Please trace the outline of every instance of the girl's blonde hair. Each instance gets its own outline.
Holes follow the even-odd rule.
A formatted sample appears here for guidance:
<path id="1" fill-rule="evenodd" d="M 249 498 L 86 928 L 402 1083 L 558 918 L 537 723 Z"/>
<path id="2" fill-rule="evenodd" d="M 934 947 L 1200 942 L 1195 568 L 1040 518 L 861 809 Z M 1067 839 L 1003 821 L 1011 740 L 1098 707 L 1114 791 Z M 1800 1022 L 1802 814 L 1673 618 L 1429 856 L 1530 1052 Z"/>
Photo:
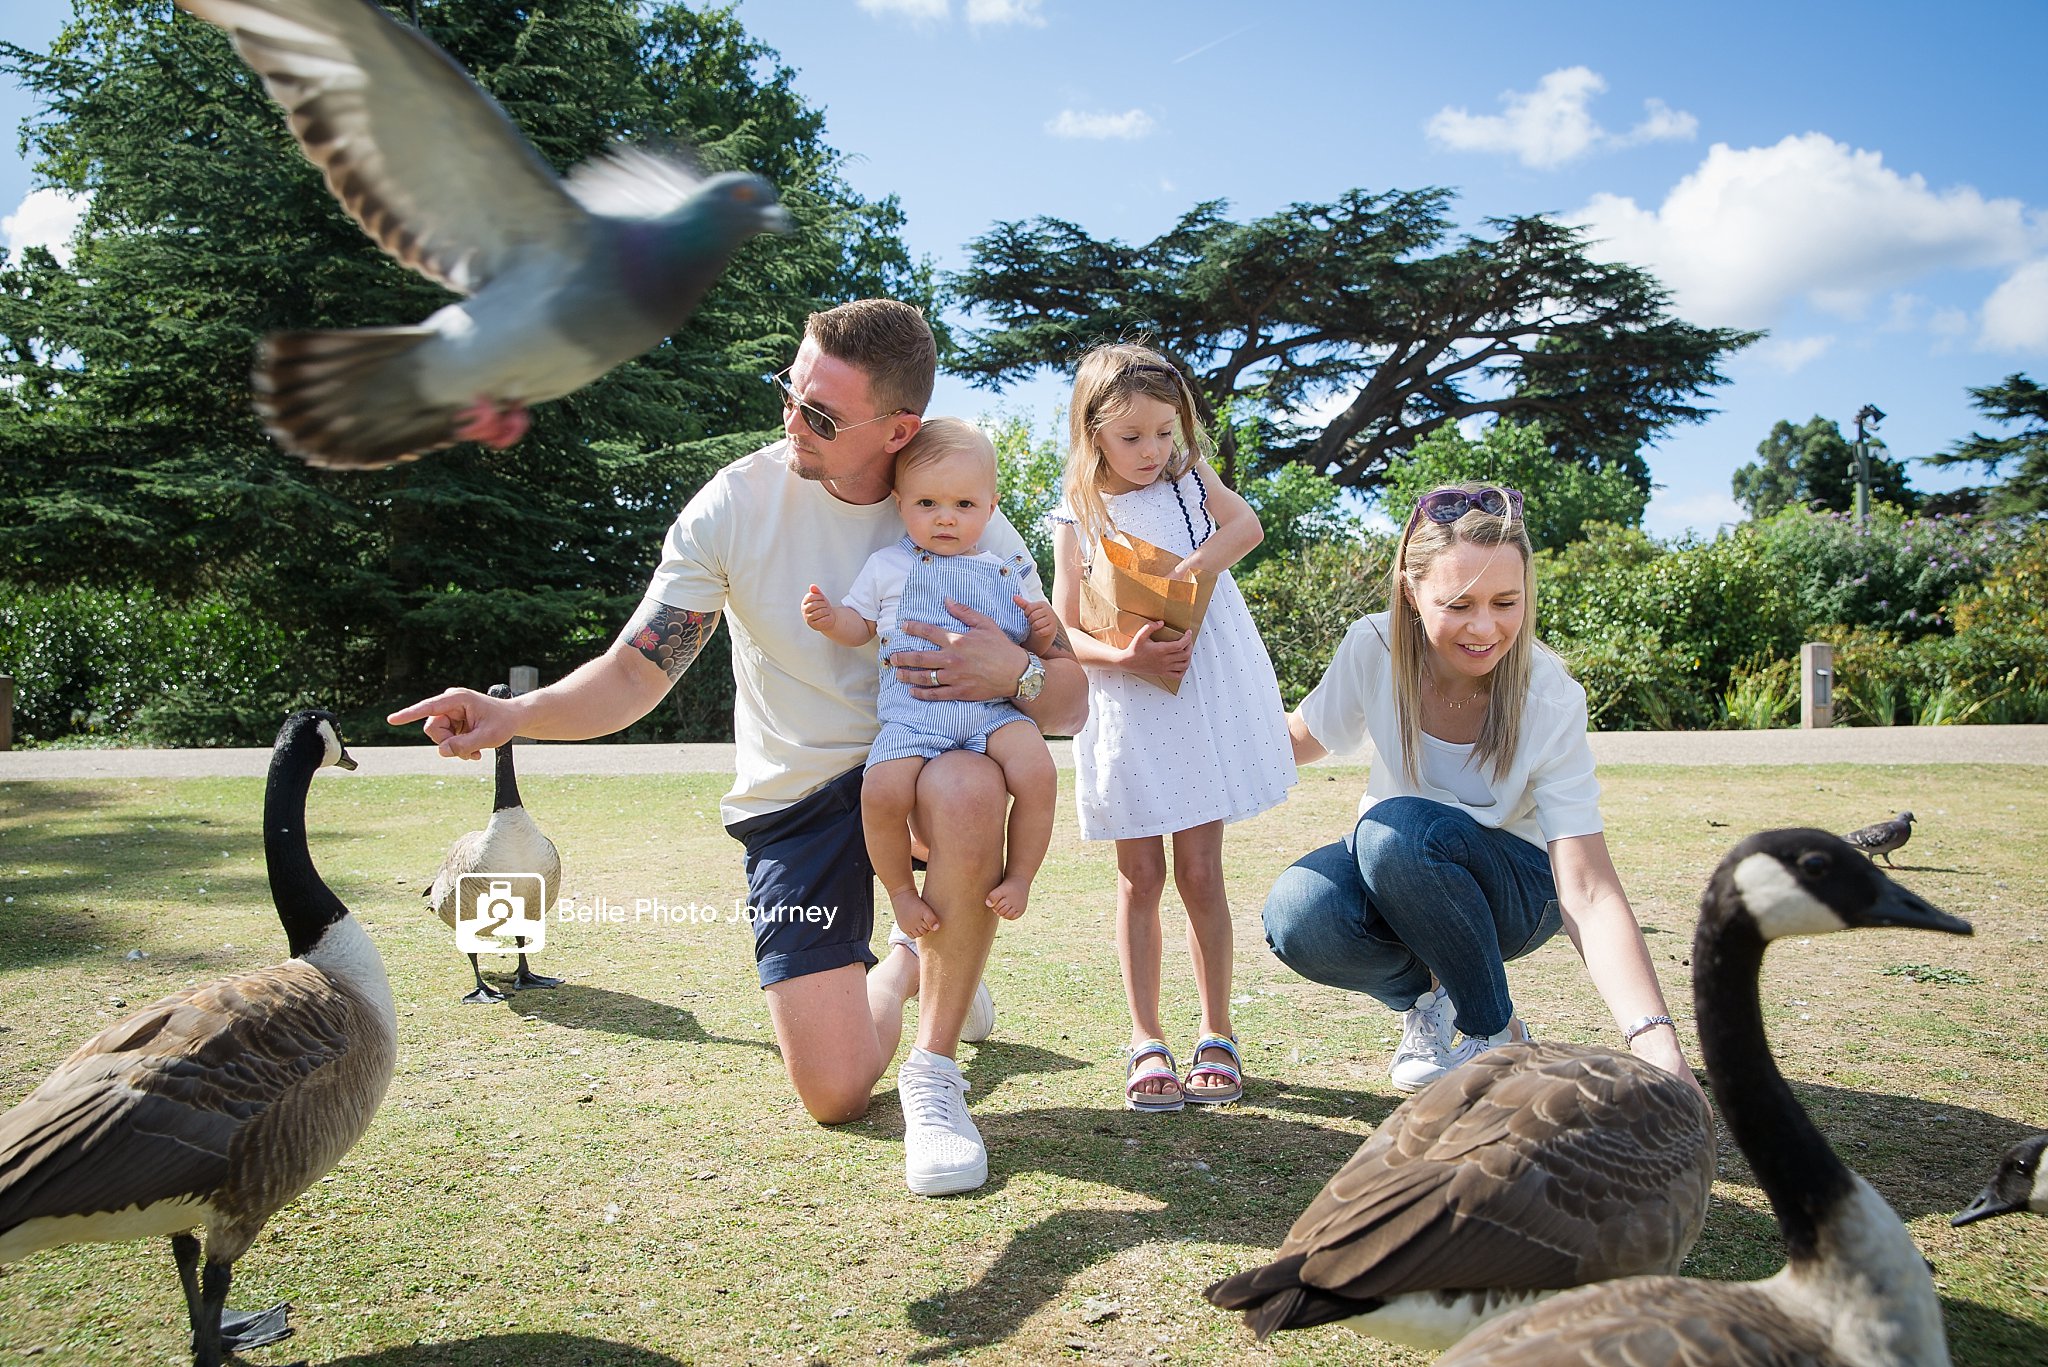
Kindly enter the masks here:
<path id="1" fill-rule="evenodd" d="M 1095 346 L 1083 355 L 1078 365 L 1070 411 L 1070 447 L 1064 484 L 1068 506 L 1074 515 L 1084 547 L 1096 545 L 1115 530 L 1104 502 L 1103 483 L 1109 467 L 1095 439 L 1102 428 L 1127 412 L 1136 398 L 1151 398 L 1171 405 L 1176 413 L 1175 450 L 1161 477 L 1177 481 L 1211 452 L 1212 444 L 1197 416 L 1194 394 L 1181 374 L 1162 354 L 1128 342 Z"/>
<path id="2" fill-rule="evenodd" d="M 1511 501 L 1501 516 L 1487 514 L 1474 505 L 1450 525 L 1436 522 L 1415 511 L 1396 548 L 1389 580 L 1390 628 L 1389 645 L 1405 776 L 1412 785 L 1419 781 L 1421 699 L 1430 648 L 1415 601 L 1422 583 L 1445 552 L 1460 542 L 1488 547 L 1512 547 L 1522 556 L 1524 613 L 1517 635 L 1488 677 L 1490 699 L 1475 755 L 1497 780 L 1507 772 L 1516 750 L 1531 677 L 1533 652 L 1542 648 L 1535 638 L 1537 605 L 1533 550 L 1519 511 Z M 1447 487 L 1473 494 L 1500 486 L 1483 483 L 1462 483 Z"/>

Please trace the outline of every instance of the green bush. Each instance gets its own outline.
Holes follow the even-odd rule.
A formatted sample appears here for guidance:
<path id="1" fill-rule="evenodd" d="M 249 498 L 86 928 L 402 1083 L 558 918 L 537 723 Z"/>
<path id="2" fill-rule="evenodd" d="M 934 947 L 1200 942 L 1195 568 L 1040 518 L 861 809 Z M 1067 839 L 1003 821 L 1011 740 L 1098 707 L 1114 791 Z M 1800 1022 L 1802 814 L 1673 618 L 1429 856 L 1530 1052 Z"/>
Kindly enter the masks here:
<path id="1" fill-rule="evenodd" d="M 16 677 L 16 732 L 24 741 L 47 742 L 70 736 L 126 734 L 145 743 L 188 745 L 263 744 L 271 741 L 280 717 L 298 697 L 289 675 L 293 646 L 285 634 L 240 604 L 216 596 L 175 604 L 146 589 L 132 592 L 76 588 L 34 593 L 16 588 L 0 594 L 0 670 Z"/>
<path id="2" fill-rule="evenodd" d="M 1721 723 L 1731 729 L 1770 729 L 1796 724 L 1801 702 L 1801 687 L 1797 660 L 1787 659 L 1754 661 L 1738 668 L 1733 674 L 1722 699 Z"/>
<path id="3" fill-rule="evenodd" d="M 1909 518 L 1895 508 L 1880 505 L 1867 522 L 1859 525 L 1851 515 L 1792 507 L 1745 529 L 1775 566 L 1795 599 L 1798 620 L 1804 628 L 1832 625 L 1880 628 L 1908 641 L 1949 629 L 1948 605 L 1961 589 L 1982 579 L 1993 566 L 2013 554 L 2021 533 L 2011 521 L 1963 517 Z"/>
<path id="4" fill-rule="evenodd" d="M 1584 654 L 1604 658 L 1633 649 L 1660 657 L 1627 672 L 1661 680 L 1687 679 L 1684 692 L 1700 704 L 1678 710 L 1710 720 L 1736 669 L 1748 662 L 1792 654 L 1800 639 L 1795 601 L 1783 585 L 1781 572 L 1752 537 L 1740 530 L 1709 540 L 1662 548 L 1639 532 L 1603 525 L 1592 528 L 1588 539 L 1538 556 L 1539 631 L 1570 659 L 1576 643 L 1585 643 Z"/>
<path id="5" fill-rule="evenodd" d="M 1551 641 L 1553 646 L 1586 691 L 1590 728 L 1597 730 L 1673 730 L 1706 726 L 1714 717 L 1712 698 L 1688 656 L 1666 647 L 1655 632 L 1620 631 Z"/>
<path id="6" fill-rule="evenodd" d="M 1279 678 L 1284 706 L 1291 710 L 1320 680 L 1345 632 L 1358 618 L 1386 608 L 1385 590 L 1392 548 L 1389 540 L 1375 538 L 1346 543 L 1314 543 L 1287 555 L 1267 559 L 1237 579 Z"/>

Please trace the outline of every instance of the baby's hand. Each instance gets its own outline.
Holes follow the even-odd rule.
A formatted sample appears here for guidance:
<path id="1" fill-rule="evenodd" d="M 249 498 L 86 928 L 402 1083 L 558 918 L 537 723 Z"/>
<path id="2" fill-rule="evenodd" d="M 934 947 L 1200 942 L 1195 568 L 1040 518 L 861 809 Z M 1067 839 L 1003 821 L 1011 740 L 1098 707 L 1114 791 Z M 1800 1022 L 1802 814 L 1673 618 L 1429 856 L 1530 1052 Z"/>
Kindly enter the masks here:
<path id="1" fill-rule="evenodd" d="M 835 616 L 834 606 L 819 586 L 811 584 L 802 601 L 802 611 L 806 624 L 814 630 L 825 632 L 832 626 Z"/>
<path id="2" fill-rule="evenodd" d="M 1023 609 L 1030 631 L 1030 638 L 1049 640 L 1057 636 L 1061 628 L 1061 623 L 1048 602 L 1040 600 L 1023 602 Z"/>

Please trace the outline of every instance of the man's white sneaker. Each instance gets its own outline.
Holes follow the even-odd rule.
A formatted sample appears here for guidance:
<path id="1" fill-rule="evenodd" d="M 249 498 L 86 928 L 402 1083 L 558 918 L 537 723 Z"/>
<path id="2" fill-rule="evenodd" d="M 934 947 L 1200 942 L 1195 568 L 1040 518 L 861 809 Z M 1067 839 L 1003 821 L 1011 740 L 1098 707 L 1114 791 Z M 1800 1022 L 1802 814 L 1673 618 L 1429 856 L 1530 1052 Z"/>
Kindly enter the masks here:
<path id="1" fill-rule="evenodd" d="M 962 1042 L 980 1043 L 992 1035 L 996 1022 L 996 1012 L 991 994 L 985 980 L 978 982 L 960 1033 Z M 915 957 L 918 953 L 916 941 L 899 928 L 891 929 L 887 943 L 905 946 Z"/>
<path id="2" fill-rule="evenodd" d="M 1445 990 L 1440 986 L 1421 995 L 1405 1014 L 1403 1034 L 1389 1069 L 1392 1084 L 1399 1092 L 1412 1093 L 1439 1077 L 1452 1066 L 1451 1057 L 1455 1030 L 1453 1025 L 1454 1005 Z"/>
<path id="3" fill-rule="evenodd" d="M 996 1014 L 992 996 L 984 980 L 977 983 L 973 998 L 962 1026 L 960 1037 L 962 1041 L 976 1043 L 984 1041 L 992 1035 L 996 1022 Z"/>
<path id="4" fill-rule="evenodd" d="M 964 1096 L 969 1086 L 953 1060 L 914 1047 L 898 1069 L 899 1102 L 905 1119 L 905 1170 L 908 1189 L 914 1194 L 932 1196 L 965 1192 L 982 1186 L 987 1180 L 987 1150 L 966 1108 Z"/>

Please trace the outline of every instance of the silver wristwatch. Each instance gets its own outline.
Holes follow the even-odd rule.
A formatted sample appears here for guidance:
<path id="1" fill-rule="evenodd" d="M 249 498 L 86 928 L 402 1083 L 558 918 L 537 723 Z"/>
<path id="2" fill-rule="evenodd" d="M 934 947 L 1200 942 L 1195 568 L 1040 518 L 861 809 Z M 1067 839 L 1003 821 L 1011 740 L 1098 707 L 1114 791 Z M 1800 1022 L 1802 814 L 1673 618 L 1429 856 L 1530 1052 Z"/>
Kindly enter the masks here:
<path id="1" fill-rule="evenodd" d="M 1037 699 L 1044 686 L 1046 675 L 1044 664 L 1037 655 L 1027 653 L 1027 664 L 1018 682 L 1014 697 L 1016 701 L 1027 702 Z"/>

